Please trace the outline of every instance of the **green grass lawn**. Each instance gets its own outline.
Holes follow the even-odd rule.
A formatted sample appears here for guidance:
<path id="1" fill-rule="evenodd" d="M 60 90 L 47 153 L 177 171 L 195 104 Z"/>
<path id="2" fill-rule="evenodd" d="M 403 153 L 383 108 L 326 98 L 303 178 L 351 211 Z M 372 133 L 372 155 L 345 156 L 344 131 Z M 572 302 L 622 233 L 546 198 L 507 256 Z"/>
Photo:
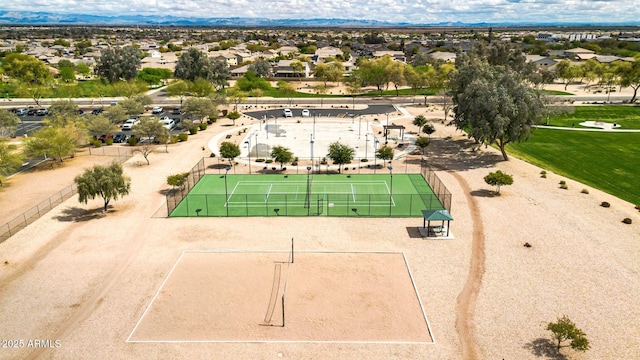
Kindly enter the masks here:
<path id="1" fill-rule="evenodd" d="M 604 191 L 634 204 L 640 204 L 640 168 L 639 164 L 640 150 L 640 133 L 587 132 L 545 129 L 537 129 L 532 137 L 528 142 L 516 144 L 510 144 L 507 148 L 510 154 L 533 164 Z"/>
<path id="2" fill-rule="evenodd" d="M 444 208 L 424 179 L 420 174 L 394 174 L 392 180 L 390 174 L 365 175 L 317 174 L 308 179 L 306 174 L 270 175 L 230 175 L 226 178 L 222 175 L 205 175 L 171 213 L 170 217 L 199 216 L 255 216 L 344 216 L 359 217 L 363 216 L 384 217 L 394 216 L 411 217 L 422 217 L 421 211 L 426 209 L 437 210 Z"/>
<path id="3" fill-rule="evenodd" d="M 544 94 L 549 95 L 566 96 L 575 94 L 567 92 L 563 91 L 553 90 L 542 89 L 541 92 Z"/>
<path id="4" fill-rule="evenodd" d="M 600 121 L 620 124 L 622 129 L 640 129 L 640 106 L 576 106 L 572 108 L 574 112 L 569 114 L 564 114 L 551 116 L 549 120 L 549 126 L 571 127 L 574 123 L 576 127 L 579 127 L 579 123 L 585 121 Z"/>

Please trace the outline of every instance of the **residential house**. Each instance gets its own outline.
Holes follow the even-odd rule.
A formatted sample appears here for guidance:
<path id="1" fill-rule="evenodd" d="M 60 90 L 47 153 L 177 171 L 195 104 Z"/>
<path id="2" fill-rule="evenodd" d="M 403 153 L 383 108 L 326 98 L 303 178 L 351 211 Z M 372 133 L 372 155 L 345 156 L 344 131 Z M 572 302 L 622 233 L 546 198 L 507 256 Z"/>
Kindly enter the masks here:
<path id="1" fill-rule="evenodd" d="M 531 62 L 535 64 L 535 65 L 539 67 L 546 68 L 550 67 L 556 64 L 558 62 L 557 61 L 548 57 L 539 55 L 526 55 L 526 62 Z"/>
<path id="2" fill-rule="evenodd" d="M 280 60 L 277 64 L 274 69 L 274 77 L 309 77 L 310 73 L 310 68 L 309 63 L 305 62 L 301 63 L 303 68 L 301 72 L 294 69 L 291 63 L 298 62 L 298 60 Z"/>

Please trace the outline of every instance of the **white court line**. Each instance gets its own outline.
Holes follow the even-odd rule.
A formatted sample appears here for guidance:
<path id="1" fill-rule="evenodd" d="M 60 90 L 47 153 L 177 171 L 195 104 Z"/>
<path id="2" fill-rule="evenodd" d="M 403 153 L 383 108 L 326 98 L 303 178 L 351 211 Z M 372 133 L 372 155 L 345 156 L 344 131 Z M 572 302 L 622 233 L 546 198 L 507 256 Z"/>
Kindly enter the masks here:
<path id="1" fill-rule="evenodd" d="M 190 253 L 290 253 L 290 251 L 276 250 L 254 250 L 232 249 L 212 249 L 208 250 L 184 250 L 168 274 L 129 336 L 125 342 L 130 343 L 152 343 L 159 344 L 163 343 L 172 344 L 203 343 L 275 343 L 282 343 L 301 344 L 306 343 L 329 344 L 378 344 L 401 345 L 437 345 L 434 336 L 420 297 L 410 268 L 404 252 L 384 251 L 356 251 L 296 250 L 297 253 L 356 254 L 402 254 L 411 281 L 431 338 L 433 342 L 415 341 L 417 342 L 403 341 L 335 341 L 301 340 L 131 340 L 131 337 L 134 333 L 144 317 L 150 309 L 152 305 L 179 262 L 185 254 Z"/>
<path id="2" fill-rule="evenodd" d="M 351 183 L 351 188 L 353 197 L 353 201 L 356 202 L 355 188 L 354 187 L 353 183 Z"/>
<path id="3" fill-rule="evenodd" d="M 266 194 L 265 195 L 265 203 L 267 203 L 269 195 L 273 186 L 273 184 L 270 184 L 270 186 Z"/>
<path id="4" fill-rule="evenodd" d="M 175 269 L 185 253 L 184 251 L 183 251 L 167 275 L 157 291 L 147 306 L 147 307 L 133 329 L 126 341 L 127 342 L 136 342 L 130 340 L 132 336 L 140 324 L 143 319 L 151 308 L 151 306 L 168 280 L 172 273 Z"/>

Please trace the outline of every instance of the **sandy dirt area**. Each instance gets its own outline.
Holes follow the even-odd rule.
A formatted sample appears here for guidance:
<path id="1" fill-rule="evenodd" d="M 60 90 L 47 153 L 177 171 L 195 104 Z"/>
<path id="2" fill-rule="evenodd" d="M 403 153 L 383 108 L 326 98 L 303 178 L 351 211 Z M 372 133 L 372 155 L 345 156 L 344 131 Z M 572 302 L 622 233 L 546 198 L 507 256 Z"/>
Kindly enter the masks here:
<path id="1" fill-rule="evenodd" d="M 381 219 L 308 217 L 302 218 L 165 218 L 166 175 L 190 170 L 197 161 L 210 153 L 204 149 L 215 134 L 229 128 L 216 124 L 168 150 L 162 148 L 150 156 L 151 166 L 138 154 L 124 164 L 125 173 L 132 178 L 132 194 L 113 203 L 107 214 L 100 213 L 101 200 L 80 204 L 74 196 L 0 245 L 0 332 L 3 340 L 0 358 L 91 359 L 183 358 L 292 359 L 384 358 L 389 359 L 526 359 L 555 358 L 546 324 L 566 314 L 588 335 L 592 348 L 584 354 L 562 349 L 569 359 L 640 359 L 640 305 L 636 302 L 640 294 L 640 214 L 632 204 L 552 173 L 541 179 L 539 168 L 516 159 L 504 162 L 498 152 L 490 148 L 476 149 L 461 133 L 441 124 L 442 112 L 432 106 L 399 109 L 390 120 L 413 131 L 412 118 L 421 113 L 432 119 L 437 129 L 425 156 L 453 195 L 451 227 L 455 240 L 424 240 L 416 232 L 423 220 L 410 218 Z M 286 248 L 292 236 L 301 251 L 368 252 L 404 252 L 433 333 L 434 344 L 344 343 L 283 342 L 277 343 L 130 343 L 126 341 L 182 252 L 205 250 L 267 251 Z M 48 187 L 50 178 L 25 175 L 0 191 L 1 206 L 23 200 L 25 184 L 48 195 L 60 189 Z M 482 177 L 498 169 L 514 175 L 514 184 L 503 188 L 501 196 L 494 196 Z M 93 160 L 81 157 L 56 171 L 56 179 L 67 184 Z M 354 325 L 349 331 L 354 334 L 367 331 Z M 559 180 L 567 181 L 568 190 L 559 189 Z M 630 226 L 621 222 L 626 216 L 634 221 Z M 605 200 L 611 204 L 610 209 L 599 206 Z"/>

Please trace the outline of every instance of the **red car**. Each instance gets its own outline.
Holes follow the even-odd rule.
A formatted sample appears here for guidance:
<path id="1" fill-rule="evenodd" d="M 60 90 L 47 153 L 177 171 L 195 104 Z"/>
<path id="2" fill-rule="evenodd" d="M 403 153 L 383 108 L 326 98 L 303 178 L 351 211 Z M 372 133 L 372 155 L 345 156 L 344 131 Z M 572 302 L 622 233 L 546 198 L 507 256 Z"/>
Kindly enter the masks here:
<path id="1" fill-rule="evenodd" d="M 108 134 L 110 135 L 102 135 L 96 139 L 100 140 L 103 143 L 105 143 L 107 139 L 113 139 L 114 135 L 112 134 Z"/>

